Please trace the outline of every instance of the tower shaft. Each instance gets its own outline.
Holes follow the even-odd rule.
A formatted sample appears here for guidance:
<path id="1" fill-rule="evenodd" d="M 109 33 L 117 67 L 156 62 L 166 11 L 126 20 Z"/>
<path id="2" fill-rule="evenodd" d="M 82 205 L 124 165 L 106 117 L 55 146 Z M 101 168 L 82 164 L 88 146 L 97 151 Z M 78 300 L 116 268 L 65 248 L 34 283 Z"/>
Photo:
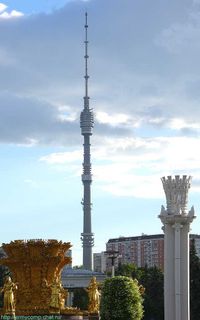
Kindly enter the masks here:
<path id="1" fill-rule="evenodd" d="M 189 235 L 190 225 L 195 217 L 194 214 L 194 208 L 192 207 L 190 211 L 187 210 L 188 194 L 191 177 L 183 176 L 184 177 L 175 176 L 175 179 L 170 176 L 166 178 L 162 178 L 163 187 L 166 195 L 167 210 L 163 205 L 159 216 L 164 226 L 163 228 L 165 236 L 164 237 L 164 286 L 165 320 L 190 320 L 189 292 L 190 288 L 189 283 Z"/>
<path id="2" fill-rule="evenodd" d="M 92 181 L 90 151 L 90 138 L 92 134 L 92 131 L 94 124 L 93 110 L 89 107 L 88 84 L 89 77 L 88 74 L 88 42 L 87 31 L 88 27 L 87 20 L 87 12 L 85 15 L 86 22 L 85 23 L 85 57 L 84 55 L 85 61 L 85 85 L 84 108 L 82 112 L 81 111 L 80 120 L 81 133 L 84 138 L 83 150 L 84 148 L 83 163 L 83 172 L 82 176 L 83 190 L 83 198 L 82 202 L 83 208 L 83 234 L 82 232 L 81 237 L 83 248 L 83 267 L 88 270 L 92 270 L 92 247 L 94 244 L 94 237 L 92 232 L 91 213 L 91 185 Z"/>

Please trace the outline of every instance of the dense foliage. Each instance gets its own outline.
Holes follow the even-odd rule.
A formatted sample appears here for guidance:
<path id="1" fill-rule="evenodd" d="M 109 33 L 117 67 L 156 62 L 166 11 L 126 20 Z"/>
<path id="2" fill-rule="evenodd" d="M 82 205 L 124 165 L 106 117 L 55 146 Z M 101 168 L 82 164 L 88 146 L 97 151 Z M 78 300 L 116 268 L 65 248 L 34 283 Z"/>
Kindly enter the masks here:
<path id="1" fill-rule="evenodd" d="M 155 320 L 163 320 L 164 318 L 164 276 L 162 271 L 156 267 L 151 267 L 153 268 L 144 268 L 142 273 L 140 274 L 142 275 L 139 280 L 145 289 L 144 298 L 144 320 L 154 319 Z"/>
<path id="2" fill-rule="evenodd" d="M 150 268 L 144 267 L 146 268 L 139 268 L 133 264 L 123 264 L 116 270 L 116 274 L 121 275 L 125 275 L 137 280 L 145 289 L 143 296 L 144 300 L 143 304 L 144 306 L 144 320 L 154 319 L 155 320 L 164 320 L 164 276 L 162 271 L 156 267 Z"/>
<path id="3" fill-rule="evenodd" d="M 121 275 L 125 275 L 137 279 L 140 284 L 142 284 L 145 289 L 144 296 L 143 294 L 144 302 L 144 320 L 154 319 L 155 320 L 164 320 L 164 276 L 162 271 L 155 267 L 153 268 L 139 268 L 132 264 L 125 264 L 120 266 L 116 271 L 116 274 Z M 190 246 L 190 320 L 199 320 L 200 310 L 200 260 L 196 253 L 195 244 L 194 239 Z"/>
<path id="4" fill-rule="evenodd" d="M 86 310 L 88 309 L 88 305 L 89 301 L 88 294 L 84 288 L 78 288 L 74 290 L 73 305 L 73 307 L 76 307 L 81 309 L 82 310 Z"/>
<path id="5" fill-rule="evenodd" d="M 100 308 L 101 320 L 138 320 L 142 319 L 143 313 L 142 298 L 137 281 L 134 280 L 129 277 L 121 276 L 117 276 L 115 277 L 106 279 L 103 285 L 102 289 L 101 304 Z"/>
<path id="6" fill-rule="evenodd" d="M 194 239 L 191 244 L 190 251 L 190 314 L 191 320 L 199 320 L 200 316 L 200 260 L 196 254 Z"/>

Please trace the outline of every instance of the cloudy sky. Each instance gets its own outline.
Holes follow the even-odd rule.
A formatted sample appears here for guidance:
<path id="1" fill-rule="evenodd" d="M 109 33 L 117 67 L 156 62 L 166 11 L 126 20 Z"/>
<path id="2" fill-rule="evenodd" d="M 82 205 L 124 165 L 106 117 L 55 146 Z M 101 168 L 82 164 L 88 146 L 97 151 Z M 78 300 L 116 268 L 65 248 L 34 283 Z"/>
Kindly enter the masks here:
<path id="1" fill-rule="evenodd" d="M 82 251 L 80 237 L 82 230 L 82 186 L 80 178 L 82 167 L 82 139 L 79 126 L 79 116 L 83 107 L 84 83 L 83 79 L 84 65 L 83 61 L 84 49 L 84 14 L 87 9 L 89 16 L 89 63 L 91 104 L 95 113 L 95 126 L 92 141 L 93 181 L 92 189 L 93 207 L 92 216 L 95 239 L 94 252 L 105 250 L 105 244 L 109 238 L 135 235 L 161 233 L 161 224 L 157 216 L 165 199 L 160 178 L 165 175 L 183 174 L 192 175 L 193 179 L 189 200 L 189 206 L 194 205 L 198 217 L 200 200 L 200 15 L 200 0 L 151 1 L 145 0 L 42 0 L 38 1 L 16 0 L 6 0 L 0 3 L 0 165 L 1 181 L 0 188 L 1 242 L 8 242 L 14 239 L 45 238 L 54 238 L 72 242 L 74 264 L 82 264 Z M 200 233 L 200 219 L 197 217 L 192 226 L 192 233 Z"/>

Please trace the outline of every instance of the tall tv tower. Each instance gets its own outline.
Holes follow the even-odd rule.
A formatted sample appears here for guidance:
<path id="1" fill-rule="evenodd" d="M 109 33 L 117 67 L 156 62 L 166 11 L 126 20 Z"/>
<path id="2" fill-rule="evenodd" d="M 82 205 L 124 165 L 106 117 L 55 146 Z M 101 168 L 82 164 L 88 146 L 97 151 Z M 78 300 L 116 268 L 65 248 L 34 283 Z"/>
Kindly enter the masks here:
<path id="1" fill-rule="evenodd" d="M 88 84 L 89 77 L 88 72 L 88 34 L 87 11 L 85 14 L 85 57 L 84 55 L 85 61 L 85 85 L 84 108 L 82 112 L 81 111 L 80 120 L 81 133 L 84 138 L 84 142 L 83 146 L 84 150 L 83 159 L 83 172 L 82 176 L 83 188 L 83 198 L 82 202 L 83 208 L 83 233 L 81 233 L 81 237 L 83 248 L 83 267 L 88 270 L 92 270 L 92 247 L 94 244 L 94 234 L 92 233 L 91 220 L 91 190 L 92 176 L 91 172 L 90 149 L 90 138 L 94 124 L 94 118 L 92 109 L 89 107 Z"/>

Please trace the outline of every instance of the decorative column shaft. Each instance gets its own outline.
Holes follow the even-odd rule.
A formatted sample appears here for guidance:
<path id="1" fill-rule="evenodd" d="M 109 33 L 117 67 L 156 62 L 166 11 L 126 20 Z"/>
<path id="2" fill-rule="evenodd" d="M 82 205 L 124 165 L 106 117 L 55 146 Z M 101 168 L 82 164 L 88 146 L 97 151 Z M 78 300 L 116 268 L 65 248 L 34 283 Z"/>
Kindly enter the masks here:
<path id="1" fill-rule="evenodd" d="M 165 314 L 165 320 L 190 320 L 189 293 L 189 236 L 190 224 L 195 217 L 193 206 L 188 213 L 187 207 L 188 199 L 188 193 L 191 181 L 191 177 L 184 176 L 182 177 L 176 175 L 174 179 L 170 176 L 161 178 L 166 197 L 167 209 L 165 209 L 162 205 L 159 217 L 164 226 L 163 229 L 165 234 L 164 241 L 164 292 Z"/>

